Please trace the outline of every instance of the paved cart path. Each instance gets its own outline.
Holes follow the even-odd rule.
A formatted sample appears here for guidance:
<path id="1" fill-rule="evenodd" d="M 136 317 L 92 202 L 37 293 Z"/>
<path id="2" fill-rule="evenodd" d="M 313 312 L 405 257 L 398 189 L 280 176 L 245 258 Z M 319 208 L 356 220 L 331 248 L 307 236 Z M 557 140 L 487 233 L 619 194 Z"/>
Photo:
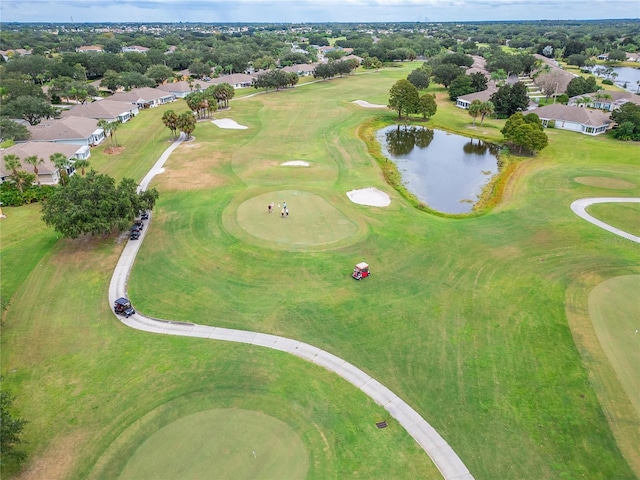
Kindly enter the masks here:
<path id="1" fill-rule="evenodd" d="M 599 203 L 640 203 L 640 198 L 610 197 L 595 197 L 591 198 L 585 198 L 574 201 L 571 205 L 571 210 L 582 218 L 593 224 L 610 232 L 634 242 L 640 243 L 640 237 L 633 235 L 597 219 L 586 212 L 586 208 L 591 205 Z"/>
<path id="2" fill-rule="evenodd" d="M 309 344 L 283 337 L 268 334 L 152 318 L 137 313 L 128 318 L 117 316 L 120 321 L 131 328 L 152 333 L 203 338 L 242 343 L 274 349 L 289 353 L 316 364 L 334 372 L 355 386 L 388 411 L 406 430 L 427 453 L 446 480 L 474 480 L 472 475 L 459 457 L 441 436 L 410 406 L 380 382 L 346 361 L 330 353 Z M 149 229 L 144 228 L 139 240 L 128 241 L 117 264 L 109 286 L 109 302 L 112 306 L 118 297 L 127 297 L 127 282 L 137 253 Z M 186 138 L 182 135 L 165 151 L 140 184 L 139 190 L 145 190 L 155 175 L 161 172 L 165 162 L 173 151 Z M 153 217 L 151 212 L 149 222 Z"/>

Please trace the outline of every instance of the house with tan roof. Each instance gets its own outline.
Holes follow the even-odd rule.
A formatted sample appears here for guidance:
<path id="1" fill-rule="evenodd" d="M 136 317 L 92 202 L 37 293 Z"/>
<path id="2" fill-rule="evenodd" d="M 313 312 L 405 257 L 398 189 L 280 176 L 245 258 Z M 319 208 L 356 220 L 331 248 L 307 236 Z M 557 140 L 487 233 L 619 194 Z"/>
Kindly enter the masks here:
<path id="1" fill-rule="evenodd" d="M 165 83 L 157 87 L 157 89 L 174 95 L 177 98 L 183 98 L 187 95 L 193 91 L 200 89 L 201 90 L 206 88 L 207 86 L 206 82 L 197 80 L 192 82 L 191 86 L 188 81 L 182 80 L 181 81 Z"/>
<path id="2" fill-rule="evenodd" d="M 52 119 L 44 120 L 39 124 L 27 127 L 31 134 L 29 141 L 36 142 L 51 142 L 78 145 L 94 146 L 99 144 L 104 140 L 105 136 L 103 129 L 97 126 L 99 120 L 92 118 L 87 118 L 70 115 L 59 119 Z"/>
<path id="3" fill-rule="evenodd" d="M 253 80 L 257 78 L 256 76 L 252 75 L 243 74 L 239 73 L 240 74 L 234 74 L 226 75 L 211 79 L 208 83 L 210 85 L 217 85 L 223 83 L 227 83 L 231 85 L 236 89 L 241 88 L 247 88 L 253 86 Z"/>
<path id="4" fill-rule="evenodd" d="M 76 106 L 61 113 L 61 117 L 74 116 L 106 120 L 110 122 L 119 121 L 124 124 L 139 113 L 139 108 L 135 105 L 130 103 L 106 99 L 98 101 Z"/>
<path id="5" fill-rule="evenodd" d="M 141 88 L 137 88 L 129 91 L 115 93 L 108 98 L 108 100 L 123 102 L 136 105 L 140 109 L 151 108 L 175 101 L 176 97 L 173 93 L 167 92 L 156 88 L 145 87 Z"/>
<path id="6" fill-rule="evenodd" d="M 588 135 L 597 135 L 605 132 L 612 126 L 613 122 L 608 114 L 599 110 L 559 104 L 553 104 L 531 110 L 529 113 L 535 113 L 541 120 L 544 127 L 551 127 L 578 132 Z"/>
<path id="7" fill-rule="evenodd" d="M 32 53 L 32 49 L 28 50 L 19 48 L 19 49 L 0 50 L 0 55 L 5 59 L 3 60 L 7 61 L 11 58 L 16 56 L 20 56 L 31 55 Z"/>
<path id="8" fill-rule="evenodd" d="M 284 71 L 290 73 L 295 73 L 300 76 L 308 76 L 313 75 L 315 69 L 318 64 L 314 63 L 312 64 L 297 64 L 281 68 Z"/>
<path id="9" fill-rule="evenodd" d="M 495 86 L 490 86 L 485 90 L 465 95 L 458 97 L 456 101 L 456 106 L 464 109 L 468 109 L 471 104 L 474 100 L 478 100 L 482 102 L 489 101 L 491 96 L 498 90 Z"/>
<path id="10" fill-rule="evenodd" d="M 87 46 L 82 46 L 77 48 L 75 52 L 82 53 L 98 53 L 103 52 L 103 50 L 102 46 L 96 45 L 91 45 Z"/>
<path id="11" fill-rule="evenodd" d="M 90 150 L 88 146 L 69 145 L 51 142 L 26 142 L 16 144 L 4 149 L 0 150 L 0 183 L 5 182 L 13 173 L 7 169 L 4 163 L 4 156 L 11 154 L 16 155 L 21 161 L 21 170 L 31 173 L 34 171 L 33 166 L 25 162 L 24 159 L 34 155 L 43 160 L 42 164 L 37 166 L 39 183 L 45 185 L 55 185 L 59 183 L 61 174 L 50 159 L 53 154 L 60 153 L 64 154 L 69 160 L 69 165 L 66 170 L 69 175 L 73 174 L 75 170 L 73 163 L 80 159 L 88 159 L 90 156 Z"/>

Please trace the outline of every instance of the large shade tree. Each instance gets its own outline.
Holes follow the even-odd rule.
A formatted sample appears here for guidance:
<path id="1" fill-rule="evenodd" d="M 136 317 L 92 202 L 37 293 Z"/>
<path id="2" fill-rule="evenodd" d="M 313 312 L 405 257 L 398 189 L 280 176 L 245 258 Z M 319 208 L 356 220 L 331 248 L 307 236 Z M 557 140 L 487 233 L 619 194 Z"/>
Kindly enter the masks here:
<path id="1" fill-rule="evenodd" d="M 152 209 L 158 197 L 158 193 L 154 188 L 137 194 L 137 185 L 134 180 L 125 178 L 117 186 L 114 179 L 104 174 L 99 174 L 93 170 L 85 176 L 72 176 L 66 184 L 58 187 L 43 204 L 42 213 L 43 221 L 65 237 L 74 238 L 84 234 L 97 235 L 107 235 L 115 229 L 122 230 L 127 228 L 140 211 Z"/>
<path id="2" fill-rule="evenodd" d="M 503 134 L 506 142 L 517 149 L 519 153 L 534 153 L 546 147 L 548 143 L 548 139 L 543 130 L 543 127 L 539 117 L 535 113 L 530 113 L 524 116 L 521 112 L 517 112 L 510 117 L 501 131 Z"/>
<path id="3" fill-rule="evenodd" d="M 399 118 L 402 118 L 404 113 L 405 117 L 417 110 L 419 99 L 419 93 L 417 88 L 412 83 L 405 79 L 400 79 L 390 88 L 388 108 L 398 111 Z"/>

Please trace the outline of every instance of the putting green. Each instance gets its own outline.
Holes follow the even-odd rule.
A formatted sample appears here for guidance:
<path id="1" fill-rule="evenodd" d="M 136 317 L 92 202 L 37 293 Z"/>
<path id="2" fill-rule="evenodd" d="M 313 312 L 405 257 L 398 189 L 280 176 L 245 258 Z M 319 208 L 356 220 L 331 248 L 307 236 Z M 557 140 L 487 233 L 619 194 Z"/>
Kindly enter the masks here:
<path id="1" fill-rule="evenodd" d="M 603 349 L 616 373 L 619 380 L 639 416 L 640 416 L 640 376 L 637 369 L 640 364 L 640 304 L 638 300 L 638 293 L 640 289 L 640 275 L 629 275 L 611 278 L 597 285 L 590 293 L 588 303 L 589 313 L 599 341 Z"/>
<path id="2" fill-rule="evenodd" d="M 241 228 L 251 235 L 260 239 L 282 244 L 286 244 L 294 246 L 304 246 L 325 245 L 337 242 L 354 235 L 358 232 L 358 226 L 320 196 L 309 192 L 292 190 L 265 193 L 249 199 L 240 205 L 237 210 L 237 221 Z M 285 202 L 290 215 L 285 217 L 281 216 L 282 207 Z M 267 206 L 274 202 L 274 211 L 269 215 Z"/>
<path id="3" fill-rule="evenodd" d="M 304 444 L 298 435 L 286 423 L 260 412 L 238 409 L 213 409 L 185 416 L 163 427 L 147 438 L 133 454 L 118 479 L 123 480 L 152 479 L 156 480 L 215 479 L 301 479 L 305 478 L 309 467 L 308 454 Z"/>

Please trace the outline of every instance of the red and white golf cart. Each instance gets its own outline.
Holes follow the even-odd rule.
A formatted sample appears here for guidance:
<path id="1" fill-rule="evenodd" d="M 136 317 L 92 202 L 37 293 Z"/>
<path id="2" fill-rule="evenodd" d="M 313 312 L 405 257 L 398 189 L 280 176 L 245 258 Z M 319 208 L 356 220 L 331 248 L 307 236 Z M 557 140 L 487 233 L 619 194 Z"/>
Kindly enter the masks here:
<path id="1" fill-rule="evenodd" d="M 369 265 L 368 264 L 364 262 L 359 262 L 361 263 L 356 264 L 353 271 L 352 276 L 355 280 L 360 280 L 370 275 Z"/>

